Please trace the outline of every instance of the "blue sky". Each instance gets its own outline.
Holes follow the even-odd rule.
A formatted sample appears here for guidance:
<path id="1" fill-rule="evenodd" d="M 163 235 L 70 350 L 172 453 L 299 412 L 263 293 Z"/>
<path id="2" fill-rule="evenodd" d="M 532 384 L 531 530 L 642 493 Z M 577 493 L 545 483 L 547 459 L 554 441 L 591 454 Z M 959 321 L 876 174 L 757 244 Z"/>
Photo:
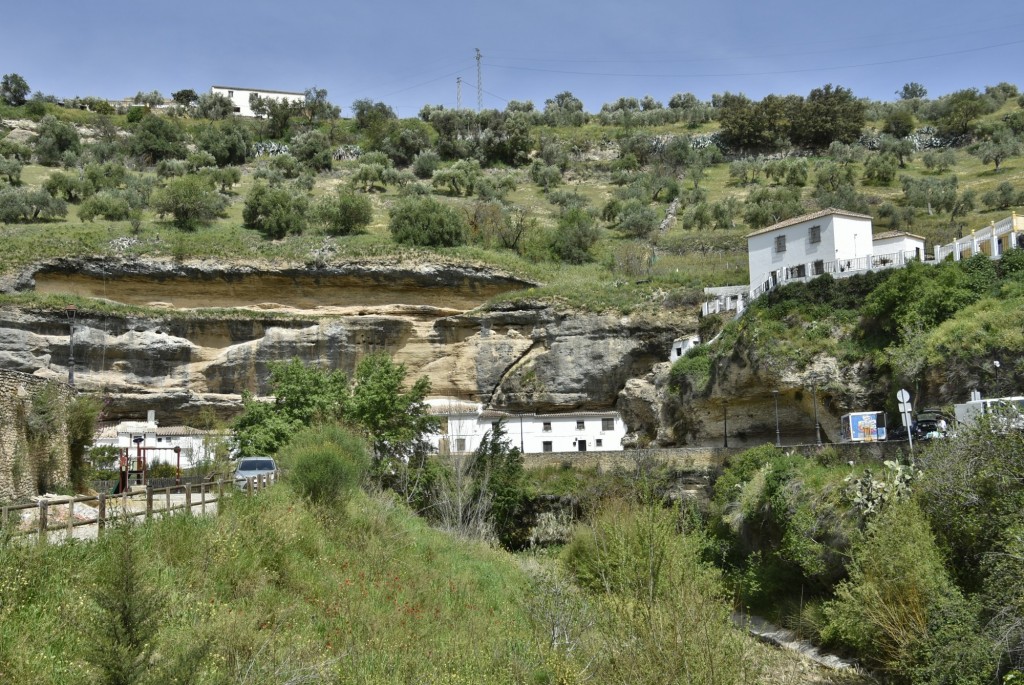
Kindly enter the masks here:
<path id="1" fill-rule="evenodd" d="M 330 99 L 348 115 L 353 100 L 367 98 L 388 103 L 403 117 L 414 116 L 424 104 L 456 105 L 456 78 L 462 76 L 462 106 L 477 106 L 475 48 L 480 48 L 484 107 L 502 109 L 509 100 L 532 100 L 538 107 L 560 91 L 571 90 L 592 112 L 621 96 L 652 96 L 665 103 L 676 92 L 692 92 L 705 101 L 714 93 L 741 92 L 756 100 L 770 93 L 805 95 L 828 82 L 850 88 L 857 96 L 889 101 L 905 82 L 919 81 L 933 98 L 960 89 L 1009 82 L 1024 88 L 1024 5 L 1018 0 L 919 3 L 900 0 L 754 2 L 750 0 L 673 0 L 589 1 L 546 0 L 417 2 L 386 0 L 197 1 L 60 0 L 8 3 L 0 15 L 0 73 L 20 73 L 33 89 L 63 97 L 92 95 L 114 99 L 157 89 L 165 95 L 187 87 L 203 93 L 213 84 L 300 91 L 314 85 L 328 90 Z"/>

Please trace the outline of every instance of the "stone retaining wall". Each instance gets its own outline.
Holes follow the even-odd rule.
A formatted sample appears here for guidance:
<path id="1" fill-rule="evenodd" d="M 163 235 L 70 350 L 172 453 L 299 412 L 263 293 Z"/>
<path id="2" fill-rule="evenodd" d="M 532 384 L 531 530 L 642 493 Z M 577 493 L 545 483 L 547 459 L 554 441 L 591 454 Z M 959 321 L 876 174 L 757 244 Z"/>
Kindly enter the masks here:
<path id="1" fill-rule="evenodd" d="M 0 502 L 17 501 L 38 493 L 40 483 L 51 486 L 67 484 L 69 476 L 69 458 L 66 417 L 66 407 L 76 392 L 70 386 L 16 371 L 0 369 Z M 26 420 L 32 410 L 33 399 L 46 389 L 49 383 L 56 387 L 56 397 L 63 410 L 54 412 L 54 420 L 46 429 L 45 436 L 34 442 L 30 442 Z"/>
<path id="2" fill-rule="evenodd" d="M 728 458 L 746 451 L 750 446 L 738 447 L 693 447 L 608 451 L 529 453 L 524 455 L 525 468 L 539 468 L 568 464 L 574 467 L 585 468 L 599 467 L 603 470 L 632 467 L 638 458 L 651 458 L 684 470 L 720 471 Z M 813 456 L 822 449 L 835 449 L 842 462 L 851 461 L 896 459 L 899 455 L 905 458 L 909 453 L 908 443 L 894 441 L 861 444 L 849 443 L 826 444 L 821 446 L 813 445 L 792 445 L 782 446 L 784 451 Z"/>

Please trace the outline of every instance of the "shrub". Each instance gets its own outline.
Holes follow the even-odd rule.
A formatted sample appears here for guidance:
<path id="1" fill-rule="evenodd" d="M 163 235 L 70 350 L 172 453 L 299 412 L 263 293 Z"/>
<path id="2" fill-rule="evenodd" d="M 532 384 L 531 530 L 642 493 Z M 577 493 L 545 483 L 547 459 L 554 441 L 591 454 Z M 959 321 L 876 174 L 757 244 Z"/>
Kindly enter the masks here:
<path id="1" fill-rule="evenodd" d="M 315 171 L 331 170 L 332 166 L 332 147 L 328 138 L 322 131 L 314 130 L 296 137 L 290 147 L 290 151 L 298 162 Z"/>
<path id="2" fill-rule="evenodd" d="M 647 238 L 659 225 L 657 211 L 638 200 L 627 200 L 621 207 L 619 218 L 618 229 L 627 235 L 639 238 Z"/>
<path id="3" fill-rule="evenodd" d="M 81 150 L 81 143 L 78 133 L 72 124 L 58 120 L 50 114 L 42 118 L 37 130 L 38 134 L 35 144 L 35 153 L 40 165 L 53 166 L 59 163 L 65 152 L 71 152 L 77 155 Z"/>
<path id="4" fill-rule="evenodd" d="M 881 511 L 864 539 L 854 545 L 848 580 L 841 582 L 836 588 L 835 599 L 825 606 L 827 622 L 823 632 L 827 639 L 847 645 L 878 666 L 892 672 L 901 673 L 912 664 L 913 655 L 928 635 L 929 618 L 940 601 L 959 594 L 946 574 L 940 553 L 924 516 L 915 503 L 907 502 L 887 507 Z"/>
<path id="5" fill-rule="evenodd" d="M 79 211 L 79 216 L 82 221 L 92 221 L 98 216 L 111 221 L 119 221 L 128 219 L 132 211 L 128 200 L 122 195 L 114 191 L 102 191 L 86 199 L 81 205 Z"/>
<path id="6" fill-rule="evenodd" d="M 171 214 L 174 218 L 174 225 L 183 230 L 194 230 L 200 226 L 208 224 L 223 213 L 227 204 L 226 200 L 216 192 L 210 179 L 195 175 L 187 175 L 183 177 L 171 179 L 164 188 L 156 190 L 152 197 L 152 208 L 162 215 Z"/>
<path id="7" fill-rule="evenodd" d="M 440 163 L 440 157 L 434 150 L 425 150 L 416 155 L 413 159 L 412 164 L 412 170 L 416 177 L 422 179 L 430 179 Z"/>
<path id="8" fill-rule="evenodd" d="M 431 198 L 409 198 L 401 200 L 391 211 L 390 230 L 396 243 L 420 246 L 451 247 L 464 244 L 466 239 L 466 225 L 461 215 L 451 207 Z"/>
<path id="9" fill-rule="evenodd" d="M 346 235 L 357 232 L 369 225 L 373 217 L 373 207 L 371 202 L 368 198 L 345 189 L 340 189 L 336 195 L 323 197 L 315 206 L 313 212 L 314 221 L 324 226 L 328 234 L 335 235 Z"/>
<path id="10" fill-rule="evenodd" d="M 295 435 L 280 454 L 281 462 L 287 468 L 288 479 L 302 496 L 314 505 L 323 506 L 336 506 L 347 501 L 359 486 L 368 468 L 369 458 L 366 444 L 361 438 L 344 428 L 334 425 L 325 424 L 304 429 Z"/>
<path id="11" fill-rule="evenodd" d="M 67 206 L 64 200 L 52 196 L 43 189 L 16 187 L 0 187 L 0 222 L 9 223 L 20 221 L 32 221 L 44 219 L 64 218 L 67 214 Z"/>
<path id="12" fill-rule="evenodd" d="M 306 225 L 305 213 L 308 206 L 306 198 L 287 188 L 281 187 L 272 187 L 262 183 L 256 183 L 247 196 L 243 210 L 243 220 L 245 227 L 257 230 L 267 238 L 280 239 L 289 234 L 301 234 Z"/>
<path id="13" fill-rule="evenodd" d="M 551 240 L 550 247 L 553 254 L 562 261 L 575 264 L 581 264 L 591 260 L 590 249 L 597 241 L 599 237 L 599 231 L 595 218 L 590 212 L 580 209 L 571 209 L 563 214 L 559 219 L 557 228 Z"/>

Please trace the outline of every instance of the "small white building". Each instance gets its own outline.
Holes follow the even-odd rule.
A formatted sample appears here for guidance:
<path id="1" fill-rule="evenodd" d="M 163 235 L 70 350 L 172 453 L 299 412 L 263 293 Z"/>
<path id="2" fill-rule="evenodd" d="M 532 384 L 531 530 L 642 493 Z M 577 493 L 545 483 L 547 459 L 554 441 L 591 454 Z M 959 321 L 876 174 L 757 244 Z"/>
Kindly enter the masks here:
<path id="1" fill-rule="evenodd" d="M 158 461 L 176 466 L 178 457 L 175 448 L 180 448 L 180 468 L 190 468 L 202 461 L 211 460 L 215 457 L 218 447 L 223 446 L 230 437 L 226 431 L 201 430 L 186 426 L 158 426 L 154 412 L 150 411 L 145 421 L 124 421 L 101 428 L 94 436 L 93 446 L 110 446 L 128 450 L 133 457 L 141 449 L 150 465 Z"/>
<path id="2" fill-rule="evenodd" d="M 674 362 L 685 355 L 688 350 L 696 346 L 700 343 L 700 338 L 697 334 L 689 336 L 678 338 L 674 341 L 670 350 L 669 361 Z"/>
<path id="3" fill-rule="evenodd" d="M 262 98 L 270 98 L 281 101 L 300 103 L 305 101 L 305 93 L 298 92 L 243 88 L 215 85 L 211 87 L 211 94 L 221 94 L 227 97 L 234 103 L 234 113 L 240 116 L 251 117 L 255 116 L 249 104 L 250 96 L 256 94 Z"/>
<path id="4" fill-rule="evenodd" d="M 441 418 L 441 431 L 430 438 L 434 451 L 444 454 L 473 452 L 478 447 L 486 433 L 496 428 L 500 421 L 504 421 L 504 429 L 510 444 L 519 448 L 524 453 L 606 451 L 622 450 L 622 441 L 626 433 L 625 423 L 616 411 L 584 410 L 546 414 L 532 413 L 521 413 L 487 410 L 479 403 L 447 398 L 431 398 L 427 400 L 431 415 Z"/>
<path id="5" fill-rule="evenodd" d="M 925 260 L 925 238 L 921 236 L 902 231 L 889 231 L 873 235 L 873 254 L 875 261 L 882 262 L 887 259 L 897 261 L 904 257 L 908 257 L 920 261 Z"/>

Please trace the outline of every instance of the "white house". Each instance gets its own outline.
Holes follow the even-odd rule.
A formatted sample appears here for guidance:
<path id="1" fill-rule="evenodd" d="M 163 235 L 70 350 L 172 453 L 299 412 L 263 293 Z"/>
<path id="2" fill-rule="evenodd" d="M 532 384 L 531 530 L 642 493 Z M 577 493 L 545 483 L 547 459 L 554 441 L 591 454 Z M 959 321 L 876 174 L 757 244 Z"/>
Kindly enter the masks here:
<path id="1" fill-rule="evenodd" d="M 728 311 L 741 313 L 748 302 L 785 283 L 796 281 L 806 281 L 824 274 L 842 278 L 873 270 L 902 267 L 912 260 L 926 259 L 924 238 L 908 233 L 895 231 L 874 235 L 871 216 L 830 208 L 783 221 L 747 235 L 750 283 L 746 288 L 746 297 L 734 291 L 733 287 L 704 289 L 708 299 L 701 308 L 704 315 Z"/>
<path id="2" fill-rule="evenodd" d="M 226 432 L 196 429 L 188 426 L 159 426 L 155 418 L 155 412 L 149 411 L 146 421 L 125 421 L 101 428 L 94 436 L 93 446 L 112 446 L 122 449 L 128 449 L 130 454 L 134 456 L 141 450 L 150 464 L 158 461 L 177 466 L 180 453 L 180 468 L 190 468 L 201 461 L 214 458 L 217 447 L 229 438 Z"/>
<path id="3" fill-rule="evenodd" d="M 256 94 L 263 98 L 272 98 L 276 100 L 297 103 L 305 102 L 305 93 L 299 92 L 243 88 L 213 85 L 210 93 L 221 94 L 229 98 L 234 103 L 234 111 L 238 116 L 254 117 L 255 115 L 250 107 L 249 101 L 250 95 Z"/>
<path id="4" fill-rule="evenodd" d="M 802 280 L 826 273 L 843 276 L 847 271 L 863 270 L 862 262 L 868 263 L 873 253 L 871 216 L 832 208 L 790 219 L 748 234 L 748 261 L 752 299 L 788 280 Z"/>
<path id="5" fill-rule="evenodd" d="M 441 432 L 431 437 L 432 448 L 442 454 L 472 452 L 479 446 L 485 434 L 504 420 L 504 429 L 510 443 L 525 453 L 602 451 L 622 450 L 622 441 L 626 433 L 625 425 L 618 413 L 612 410 L 580 411 L 541 414 L 537 413 L 520 413 L 486 410 L 478 403 L 448 398 L 429 398 L 427 402 L 431 414 L 441 419 Z"/>

